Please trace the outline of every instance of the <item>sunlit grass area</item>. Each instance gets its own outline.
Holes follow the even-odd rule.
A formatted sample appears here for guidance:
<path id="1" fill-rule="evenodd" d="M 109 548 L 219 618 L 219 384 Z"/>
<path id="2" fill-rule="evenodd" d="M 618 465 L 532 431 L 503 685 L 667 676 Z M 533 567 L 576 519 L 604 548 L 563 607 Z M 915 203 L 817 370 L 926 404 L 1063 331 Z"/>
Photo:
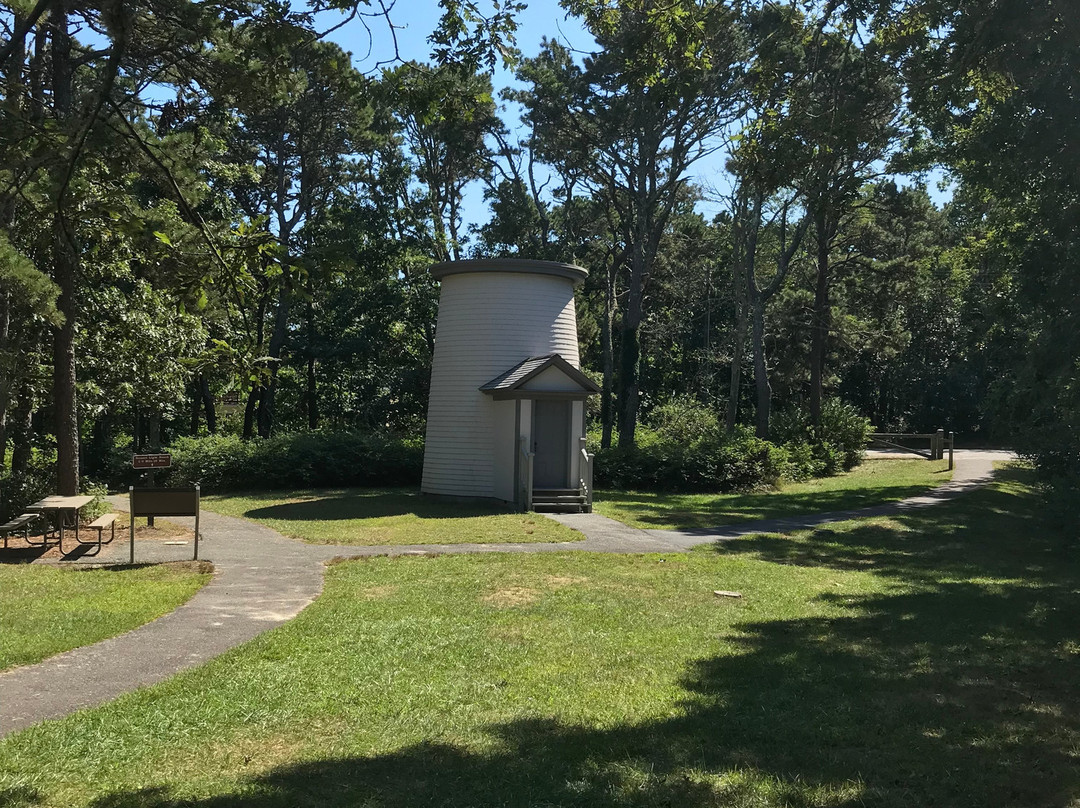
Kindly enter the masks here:
<path id="1" fill-rule="evenodd" d="M 181 563 L 134 568 L 66 569 L 43 565 L 0 565 L 0 670 L 39 661 L 55 654 L 123 633 L 171 611 L 189 599 L 211 577 L 209 564 Z"/>
<path id="2" fill-rule="evenodd" d="M 318 544 L 380 545 L 545 542 L 579 541 L 583 535 L 542 516 L 519 513 L 485 503 L 447 501 L 403 489 L 341 489 L 282 493 L 276 492 L 207 496 L 201 500 L 205 507 L 219 513 L 253 519 L 287 536 Z"/>
<path id="3" fill-rule="evenodd" d="M 733 806 L 1073 805 L 1080 797 L 1080 563 L 1074 533 L 1048 518 L 1024 471 L 1010 470 L 999 484 L 941 506 L 887 519 L 858 520 L 789 536 L 755 536 L 686 554 L 621 556 L 577 553 L 377 559 L 330 567 L 325 594 L 294 621 L 198 669 L 90 711 L 24 731 L 0 742 L 0 788 L 7 805 L 112 808 L 253 808 L 265 806 L 623 806 L 635 808 Z M 714 590 L 738 591 L 742 598 L 716 597 Z"/>
<path id="4" fill-rule="evenodd" d="M 894 501 L 920 494 L 951 479 L 947 461 L 929 461 L 917 459 L 870 459 L 851 471 L 837 476 L 796 483 L 785 483 L 775 490 L 738 494 L 688 494 L 599 490 L 593 508 L 600 513 L 634 527 L 645 529 L 695 529 L 730 524 L 743 521 L 843 510 Z"/>

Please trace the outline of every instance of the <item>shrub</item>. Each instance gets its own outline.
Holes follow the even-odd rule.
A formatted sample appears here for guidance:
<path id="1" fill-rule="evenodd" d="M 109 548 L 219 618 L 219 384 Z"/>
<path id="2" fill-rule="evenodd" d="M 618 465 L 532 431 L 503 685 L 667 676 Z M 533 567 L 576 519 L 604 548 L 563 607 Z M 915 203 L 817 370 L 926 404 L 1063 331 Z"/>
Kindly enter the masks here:
<path id="1" fill-rule="evenodd" d="M 168 448 L 172 455 L 172 465 L 166 484 L 177 486 L 199 483 L 204 491 L 322 487 L 418 485 L 422 475 L 423 441 L 379 433 L 340 432 L 284 433 L 265 440 L 244 441 L 237 436 L 212 436 L 178 439 Z"/>
<path id="2" fill-rule="evenodd" d="M 813 461 L 804 467 L 811 476 L 829 475 L 852 468 L 861 462 L 871 428 L 869 420 L 859 414 L 855 408 L 834 398 L 823 401 L 820 430 L 816 433 L 810 422 L 808 410 L 791 408 L 776 413 L 770 425 L 773 440 L 786 446 L 792 456 L 798 456 L 801 463 L 805 458 L 805 447 L 809 446 Z"/>
<path id="3" fill-rule="evenodd" d="M 55 492 L 55 481 L 53 468 L 43 465 L 32 465 L 27 471 L 18 473 L 8 473 L 0 479 L 0 522 L 4 522 L 24 512 L 27 506 Z"/>
<path id="4" fill-rule="evenodd" d="M 820 437 L 812 430 L 807 412 L 791 409 L 777 413 L 773 422 L 774 442 L 758 439 L 748 427 L 722 436 L 715 413 L 687 398 L 679 398 L 653 411 L 650 426 L 638 427 L 636 449 L 599 449 L 598 435 L 590 432 L 589 447 L 596 455 L 596 485 L 627 489 L 720 492 L 747 490 L 775 485 L 780 479 L 800 480 L 835 474 L 859 464 L 863 455 L 871 424 L 852 407 L 832 398 L 823 403 Z"/>
<path id="5" fill-rule="evenodd" d="M 109 512 L 110 504 L 107 500 L 108 490 L 104 484 L 94 482 L 84 479 L 81 489 L 83 494 L 93 496 L 93 500 L 81 510 L 81 519 L 88 521 L 93 521 L 107 512 Z"/>
<path id="6" fill-rule="evenodd" d="M 785 473 L 789 464 L 788 454 L 783 448 L 757 438 L 748 430 L 741 430 L 726 438 L 712 437 L 682 444 L 660 438 L 647 442 L 631 450 L 614 448 L 598 451 L 596 455 L 596 481 L 598 485 L 628 489 L 721 492 L 753 489 L 776 484 Z"/>
<path id="7" fill-rule="evenodd" d="M 719 442 L 720 430 L 716 412 L 689 396 L 677 396 L 668 403 L 654 409 L 648 421 L 658 440 L 673 444 L 687 446 L 702 442 Z"/>

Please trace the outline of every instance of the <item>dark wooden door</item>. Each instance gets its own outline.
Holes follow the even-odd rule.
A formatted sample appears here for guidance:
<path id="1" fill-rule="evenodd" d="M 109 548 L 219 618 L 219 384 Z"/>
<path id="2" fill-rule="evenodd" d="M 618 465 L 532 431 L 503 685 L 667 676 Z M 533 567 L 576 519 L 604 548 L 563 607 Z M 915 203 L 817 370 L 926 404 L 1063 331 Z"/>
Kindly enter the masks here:
<path id="1" fill-rule="evenodd" d="M 568 488 L 569 466 L 569 435 L 571 420 L 571 403 L 566 401 L 553 401 L 537 400 L 533 402 L 534 412 L 533 426 L 534 476 L 534 488 L 545 489 Z"/>

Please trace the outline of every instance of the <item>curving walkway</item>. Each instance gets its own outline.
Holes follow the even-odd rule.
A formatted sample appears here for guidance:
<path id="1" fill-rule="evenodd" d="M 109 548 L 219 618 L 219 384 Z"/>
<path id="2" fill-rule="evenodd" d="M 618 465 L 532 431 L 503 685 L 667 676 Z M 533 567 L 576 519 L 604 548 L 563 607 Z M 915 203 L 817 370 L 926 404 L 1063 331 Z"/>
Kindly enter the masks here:
<path id="1" fill-rule="evenodd" d="M 957 451 L 953 480 L 926 494 L 895 503 L 830 513 L 748 522 L 712 529 L 677 531 L 634 529 L 598 514 L 563 514 L 550 517 L 585 534 L 585 541 L 547 544 L 467 544 L 359 547 L 307 545 L 248 520 L 206 512 L 201 517 L 203 555 L 214 563 L 215 573 L 211 582 L 177 610 L 131 632 L 0 674 L 0 736 L 51 718 L 57 718 L 155 683 L 209 660 L 295 616 L 322 591 L 324 564 L 331 558 L 461 553 L 525 553 L 579 551 L 619 553 L 683 551 L 695 545 L 756 533 L 785 532 L 853 518 L 894 514 L 941 503 L 989 482 L 995 462 L 1013 457 L 1007 452 Z M 137 547 L 137 562 L 177 559 L 176 547 L 145 544 Z M 102 563 L 126 563 L 127 546 L 111 546 Z"/>

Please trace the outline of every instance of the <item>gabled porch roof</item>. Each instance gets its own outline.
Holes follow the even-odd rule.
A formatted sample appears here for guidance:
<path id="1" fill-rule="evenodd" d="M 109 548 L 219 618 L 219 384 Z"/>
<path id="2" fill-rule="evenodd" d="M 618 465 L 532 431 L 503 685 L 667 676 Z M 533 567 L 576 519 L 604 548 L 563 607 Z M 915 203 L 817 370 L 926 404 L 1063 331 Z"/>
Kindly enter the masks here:
<path id="1" fill-rule="evenodd" d="M 516 399 L 548 399 L 581 400 L 600 392 L 599 388 L 583 373 L 557 354 L 550 354 L 545 356 L 533 357 L 524 360 L 482 386 L 478 389 L 497 400 Z"/>

